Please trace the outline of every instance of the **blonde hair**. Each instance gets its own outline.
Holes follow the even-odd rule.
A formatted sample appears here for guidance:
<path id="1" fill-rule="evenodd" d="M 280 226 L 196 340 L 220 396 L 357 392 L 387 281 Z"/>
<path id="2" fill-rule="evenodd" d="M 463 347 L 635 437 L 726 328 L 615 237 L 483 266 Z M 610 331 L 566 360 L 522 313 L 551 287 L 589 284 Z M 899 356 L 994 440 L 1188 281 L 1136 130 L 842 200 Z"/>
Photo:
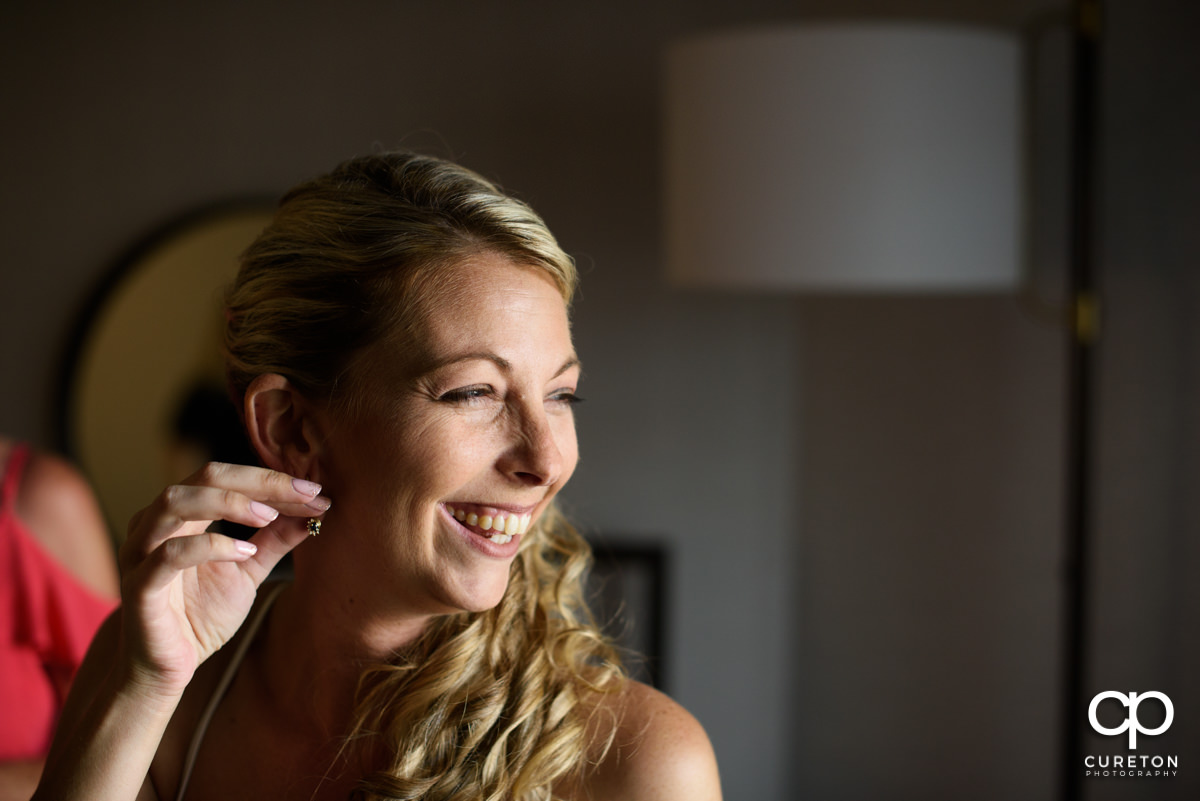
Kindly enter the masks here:
<path id="1" fill-rule="evenodd" d="M 360 781 L 356 798 L 454 801 L 545 800 L 558 782 L 574 780 L 610 746 L 614 725 L 598 727 L 611 734 L 592 742 L 585 709 L 597 709 L 593 694 L 614 691 L 625 677 L 615 650 L 594 624 L 583 597 L 583 577 L 592 557 L 588 545 L 552 504 L 523 539 L 500 604 L 487 612 L 454 614 L 436 619 L 418 640 L 390 663 L 371 668 L 362 676 L 352 729 L 344 746 L 365 755 L 375 770 Z M 452 277 L 452 266 L 473 253 L 494 252 L 547 274 L 569 305 L 577 280 L 575 268 L 536 212 L 471 171 L 449 162 L 408 153 L 383 153 L 346 162 L 327 175 L 298 186 L 284 197 L 274 221 L 245 253 L 237 280 L 227 295 L 225 347 L 229 388 L 238 402 L 256 375 L 278 372 L 312 400 L 352 411 L 364 399 L 354 376 L 355 359 L 373 342 L 410 335 L 422 304 Z"/>
<path id="2" fill-rule="evenodd" d="M 361 781 L 362 799 L 453 799 L 457 801 L 500 801 L 504 799 L 551 799 L 555 782 L 583 777 L 590 758 L 598 761 L 611 743 L 616 721 L 602 721 L 609 735 L 599 744 L 588 740 L 587 695 L 614 690 L 623 675 L 613 648 L 597 630 L 582 600 L 582 576 L 591 558 L 586 544 L 552 506 L 514 562 L 506 594 L 500 604 L 487 612 L 454 615 L 439 619 L 401 663 L 374 668 L 364 676 L 357 725 L 351 737 L 375 739 L 371 754 L 387 766 Z"/>
<path id="3" fill-rule="evenodd" d="M 239 402 L 250 382 L 261 373 L 279 373 L 314 401 L 353 403 L 354 388 L 342 386 L 356 356 L 368 345 L 388 337 L 410 335 L 423 300 L 447 281 L 448 268 L 474 253 L 494 251 L 522 265 L 541 269 L 555 283 L 569 307 L 578 278 L 574 264 L 533 209 L 473 172 L 447 161 L 409 153 L 383 153 L 346 161 L 329 174 L 298 186 L 283 197 L 273 221 L 243 255 L 238 278 L 226 297 L 225 357 L 231 395 Z"/>

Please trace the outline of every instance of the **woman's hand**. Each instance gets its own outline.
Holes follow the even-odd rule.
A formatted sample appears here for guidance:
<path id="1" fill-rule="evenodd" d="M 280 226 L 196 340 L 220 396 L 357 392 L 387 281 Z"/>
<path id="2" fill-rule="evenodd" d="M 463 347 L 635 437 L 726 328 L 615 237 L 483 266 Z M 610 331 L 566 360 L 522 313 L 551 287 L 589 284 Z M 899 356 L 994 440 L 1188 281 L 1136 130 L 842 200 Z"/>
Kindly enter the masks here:
<path id="1" fill-rule="evenodd" d="M 232 637 L 249 612 L 258 588 L 278 561 L 307 536 L 305 520 L 330 508 L 328 499 L 318 495 L 320 486 L 268 469 L 212 462 L 180 484 L 165 489 L 151 505 L 134 516 L 120 554 L 122 601 L 122 652 L 130 673 L 127 679 L 144 690 L 175 697 L 182 693 L 198 666 Z M 261 529 L 247 542 L 205 530 L 214 520 L 226 520 Z"/>

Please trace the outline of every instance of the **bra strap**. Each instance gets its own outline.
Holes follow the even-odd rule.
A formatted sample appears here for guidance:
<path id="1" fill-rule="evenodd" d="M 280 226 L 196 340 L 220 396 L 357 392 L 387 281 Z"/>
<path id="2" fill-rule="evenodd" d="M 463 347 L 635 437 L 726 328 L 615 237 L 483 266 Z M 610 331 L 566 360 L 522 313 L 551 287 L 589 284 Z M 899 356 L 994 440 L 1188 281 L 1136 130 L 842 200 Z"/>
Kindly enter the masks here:
<path id="1" fill-rule="evenodd" d="M 0 486 L 0 500 L 3 504 L 4 509 L 10 511 L 14 509 L 21 478 L 30 454 L 30 445 L 23 442 L 14 446 L 10 453 L 5 469 L 2 486 Z"/>
<path id="2" fill-rule="evenodd" d="M 281 591 L 288 585 L 286 581 L 267 586 L 266 595 L 245 626 L 244 632 L 214 692 L 210 698 L 196 726 L 185 759 L 180 778 L 176 801 L 182 801 L 207 729 L 220 703 L 231 685 L 248 650 L 256 638 L 257 632 L 270 608 Z"/>

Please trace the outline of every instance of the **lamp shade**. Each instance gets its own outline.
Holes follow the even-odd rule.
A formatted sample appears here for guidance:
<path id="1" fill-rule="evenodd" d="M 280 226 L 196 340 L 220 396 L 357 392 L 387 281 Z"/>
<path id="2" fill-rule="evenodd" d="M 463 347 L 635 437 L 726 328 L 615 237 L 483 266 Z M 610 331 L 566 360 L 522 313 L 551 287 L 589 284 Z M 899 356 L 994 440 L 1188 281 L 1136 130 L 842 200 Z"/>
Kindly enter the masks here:
<path id="1" fill-rule="evenodd" d="M 967 292 L 1012 289 L 1019 280 L 1021 258 L 1022 137 L 1018 41 L 1015 35 L 968 26 L 829 24 L 708 36 L 674 44 L 667 53 L 665 138 L 666 250 L 669 278 L 678 285 L 841 292 Z"/>

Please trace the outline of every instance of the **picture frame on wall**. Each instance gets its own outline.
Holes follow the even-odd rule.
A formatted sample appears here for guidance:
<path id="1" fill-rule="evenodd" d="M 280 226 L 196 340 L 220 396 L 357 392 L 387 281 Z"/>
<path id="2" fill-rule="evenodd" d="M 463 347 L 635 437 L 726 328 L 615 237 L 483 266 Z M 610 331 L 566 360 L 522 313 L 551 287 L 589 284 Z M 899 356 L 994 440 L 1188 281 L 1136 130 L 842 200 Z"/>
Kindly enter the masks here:
<path id="1" fill-rule="evenodd" d="M 602 538 L 593 542 L 594 564 L 588 579 L 588 599 L 593 613 L 604 632 L 616 642 L 631 677 L 665 692 L 668 672 L 666 655 L 668 554 L 666 546 L 661 543 Z"/>

